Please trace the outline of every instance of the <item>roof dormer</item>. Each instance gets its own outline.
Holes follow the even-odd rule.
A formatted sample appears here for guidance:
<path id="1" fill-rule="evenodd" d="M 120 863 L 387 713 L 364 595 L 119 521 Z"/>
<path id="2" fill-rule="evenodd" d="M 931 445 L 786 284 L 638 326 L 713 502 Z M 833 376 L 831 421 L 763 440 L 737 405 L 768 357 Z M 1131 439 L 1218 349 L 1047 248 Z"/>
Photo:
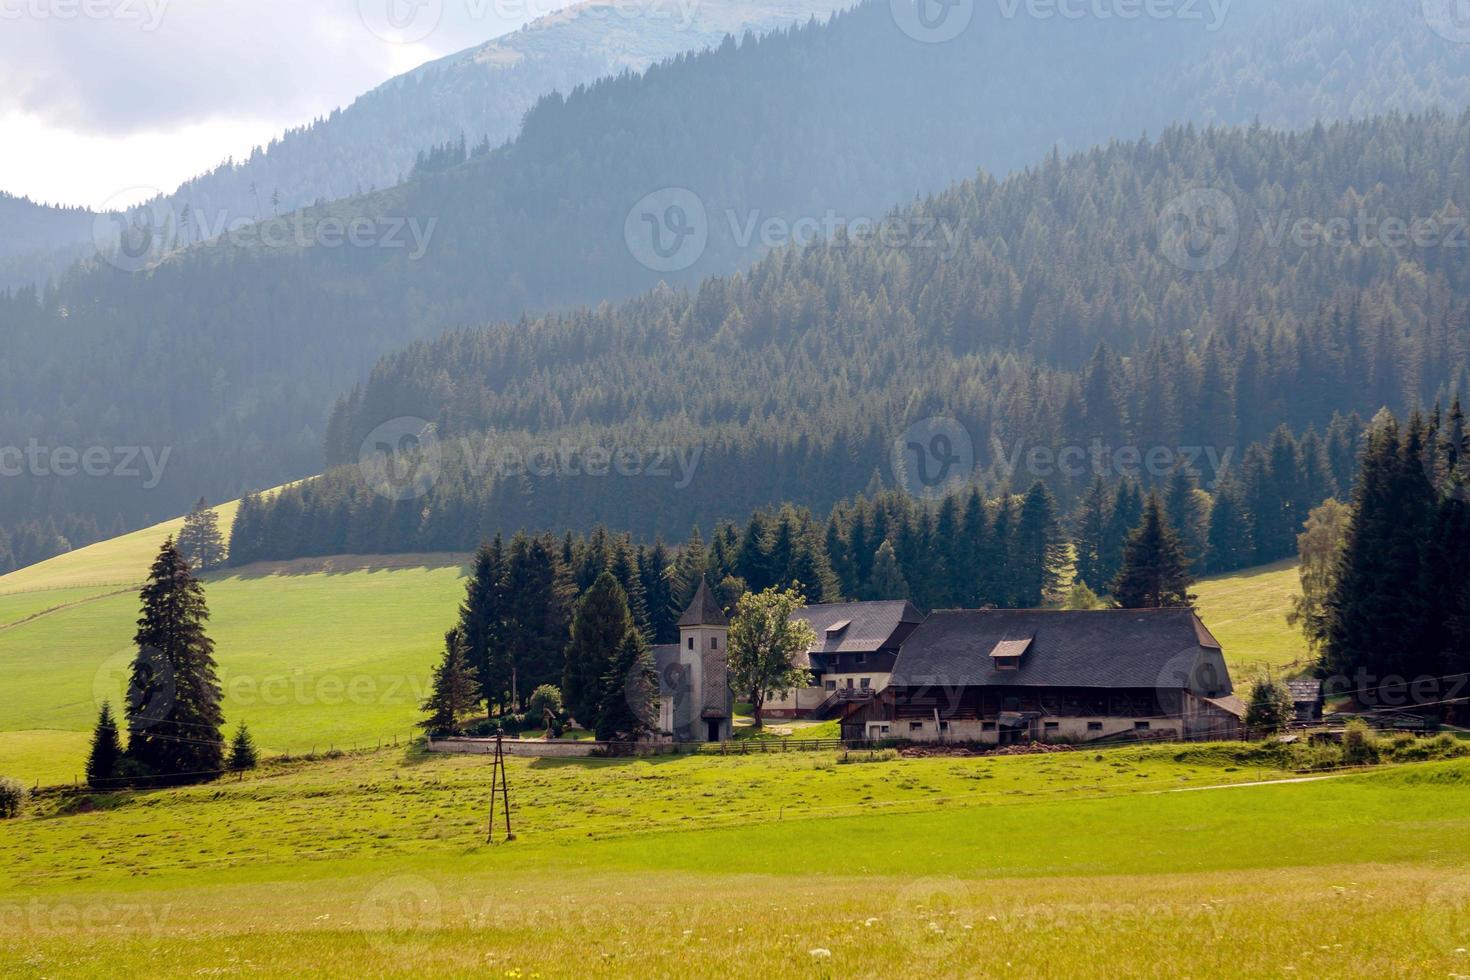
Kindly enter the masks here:
<path id="1" fill-rule="evenodd" d="M 1025 655 L 1030 648 L 1034 639 L 1034 634 L 1023 638 L 1002 640 L 996 643 L 990 653 L 994 669 L 998 671 L 1018 670 L 1021 666 Z"/>

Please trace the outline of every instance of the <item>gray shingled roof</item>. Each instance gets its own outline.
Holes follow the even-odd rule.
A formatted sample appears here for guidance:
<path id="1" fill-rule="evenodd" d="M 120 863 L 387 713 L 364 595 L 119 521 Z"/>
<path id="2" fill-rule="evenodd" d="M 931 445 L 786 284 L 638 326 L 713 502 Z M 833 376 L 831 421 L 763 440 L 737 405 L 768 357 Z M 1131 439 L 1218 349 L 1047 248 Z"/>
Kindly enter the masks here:
<path id="1" fill-rule="evenodd" d="M 1218 643 L 1189 609 L 1082 611 L 986 610 L 939 611 L 930 615 L 903 644 L 891 682 L 893 686 L 1002 686 L 1112 688 L 1192 687 L 1199 693 L 1219 696 L 1232 690 Z M 1019 669 L 996 670 L 991 654 L 998 644 L 1031 639 Z"/>
<path id="2" fill-rule="evenodd" d="M 816 641 L 807 654 L 824 654 L 874 652 L 884 647 L 903 624 L 918 624 L 925 618 L 911 602 L 899 600 L 823 604 L 809 605 L 795 613 L 793 618 L 808 621 L 816 634 Z M 845 622 L 846 627 L 828 637 L 827 630 Z"/>
<path id="3" fill-rule="evenodd" d="M 677 625 L 681 627 L 713 626 L 728 627 L 728 621 L 709 587 L 706 579 L 702 577 L 690 605 L 680 618 Z"/>
<path id="4" fill-rule="evenodd" d="M 1287 682 L 1287 688 L 1294 702 L 1314 702 L 1322 698 L 1322 682 L 1318 679 L 1299 679 Z"/>

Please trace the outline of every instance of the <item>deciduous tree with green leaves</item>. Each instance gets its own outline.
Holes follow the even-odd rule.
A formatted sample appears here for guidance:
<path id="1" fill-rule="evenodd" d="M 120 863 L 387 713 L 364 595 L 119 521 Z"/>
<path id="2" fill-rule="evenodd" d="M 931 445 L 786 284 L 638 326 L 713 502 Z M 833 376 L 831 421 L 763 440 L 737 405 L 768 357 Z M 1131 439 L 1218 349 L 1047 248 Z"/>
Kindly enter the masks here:
<path id="1" fill-rule="evenodd" d="M 810 684 L 810 672 L 800 659 L 816 640 L 810 623 L 793 617 L 806 604 L 801 593 L 793 589 L 782 590 L 772 587 L 758 593 L 748 593 L 739 600 L 729 631 L 728 648 L 730 676 L 736 690 L 748 693 L 757 729 L 763 726 L 763 705 L 770 695 L 784 696 L 794 689 Z"/>

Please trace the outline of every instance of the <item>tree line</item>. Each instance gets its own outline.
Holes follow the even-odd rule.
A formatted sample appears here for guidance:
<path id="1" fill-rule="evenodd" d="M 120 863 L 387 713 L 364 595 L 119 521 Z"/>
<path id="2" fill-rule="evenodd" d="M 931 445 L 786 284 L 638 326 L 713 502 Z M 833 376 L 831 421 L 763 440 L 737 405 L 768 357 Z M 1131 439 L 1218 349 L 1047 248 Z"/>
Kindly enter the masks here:
<path id="1" fill-rule="evenodd" d="M 366 433 L 392 416 L 419 414 L 456 433 L 551 419 L 548 434 L 633 407 L 639 418 L 678 416 L 676 377 L 718 396 L 690 408 L 689 419 L 784 430 L 786 443 L 835 431 L 849 444 L 862 401 L 900 416 L 905 392 L 996 392 L 954 407 L 980 438 L 1045 440 L 1032 413 L 1060 413 L 1068 395 L 1052 368 L 1076 369 L 1102 341 L 1127 360 L 1157 337 L 1206 336 L 1235 319 L 1252 333 L 1274 333 L 1264 383 L 1292 412 L 1245 424 L 1237 441 L 1263 438 L 1277 422 L 1326 425 L 1326 415 L 1273 377 L 1296 366 L 1345 413 L 1411 405 L 1396 398 L 1352 406 L 1363 386 L 1333 387 L 1342 373 L 1333 357 L 1294 358 L 1293 340 L 1326 305 L 1364 311 L 1363 367 L 1388 343 L 1374 385 L 1421 396 L 1462 370 L 1433 332 L 1457 313 L 1465 282 L 1451 249 L 1274 246 L 1269 237 L 1284 212 L 1327 220 L 1360 203 L 1370 216 L 1426 217 L 1465 197 L 1462 119 L 1396 116 L 1299 132 L 1191 129 L 1187 121 L 1302 128 L 1324 119 L 1465 103 L 1468 52 L 1431 36 L 1406 0 L 1372 5 L 1237 3 L 1219 32 L 1174 19 L 1074 23 L 977 11 L 975 28 L 945 46 L 917 45 L 897 31 L 885 3 L 866 3 L 827 22 L 744 39 L 540 100 L 511 144 L 386 192 L 307 208 L 306 227 L 357 216 L 438 220 L 427 253 L 411 260 L 412 248 L 185 247 L 142 276 L 94 260 L 0 300 L 0 444 L 173 446 L 165 482 L 147 494 L 25 476 L 0 504 L 0 527 L 67 512 L 135 525 L 179 512 L 201 493 L 218 500 L 320 471 L 324 442 L 332 463 L 352 458 Z M 741 237 L 750 222 L 882 218 L 886 209 L 973 175 L 978 166 L 998 175 L 895 213 L 899 227 L 927 231 L 935 244 L 847 259 L 819 249 L 810 262 L 831 265 L 831 279 L 771 275 L 796 262 L 786 249 L 758 280 L 764 303 L 721 301 L 730 281 L 700 282 L 751 265 L 775 242 Z M 520 364 L 428 363 L 410 386 L 369 387 L 361 414 L 325 434 L 332 399 L 385 353 L 447 329 L 504 320 L 493 332 L 531 335 L 513 352 Z M 1238 203 L 1243 237 L 1236 259 L 1212 274 L 1189 276 L 1161 258 L 1157 219 L 1168 200 L 1199 186 L 1218 187 Z M 689 187 L 707 204 L 710 244 L 689 269 L 667 274 L 639 266 L 624 244 L 624 219 L 640 197 L 661 186 Z M 286 163 L 310 164 L 320 132 L 312 130 L 182 191 L 199 213 L 269 215 L 249 187 L 294 199 Z M 595 310 L 567 314 L 567 327 L 543 331 L 517 317 L 626 298 L 663 282 L 701 294 L 658 306 L 610 338 Z M 415 105 L 433 85 L 421 75 L 374 92 L 366 113 Z M 411 132 L 400 170 L 428 143 L 480 127 L 453 118 L 431 138 Z M 1144 426 L 1192 421 L 1191 385 L 1172 413 L 1138 415 Z M 607 350 L 669 354 L 634 374 Z M 1046 155 L 1055 144 L 1086 148 L 1123 134 L 1131 141 L 1070 156 Z M 1279 405 L 1248 394 L 1243 411 L 1270 414 Z M 933 364 L 952 355 L 960 362 L 932 380 Z M 587 320 L 586 338 L 556 336 Z M 1344 56 L 1373 71 L 1337 71 Z M 171 379 L 163 398 L 148 376 Z M 827 295 L 855 298 L 829 310 Z"/>

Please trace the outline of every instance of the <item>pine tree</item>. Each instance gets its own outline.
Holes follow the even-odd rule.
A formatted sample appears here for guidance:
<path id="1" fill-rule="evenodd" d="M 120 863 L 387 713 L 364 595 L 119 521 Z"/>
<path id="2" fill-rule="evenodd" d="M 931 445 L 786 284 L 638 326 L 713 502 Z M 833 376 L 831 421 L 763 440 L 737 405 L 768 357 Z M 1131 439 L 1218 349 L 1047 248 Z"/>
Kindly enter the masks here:
<path id="1" fill-rule="evenodd" d="M 1110 500 L 1106 484 L 1101 476 L 1095 476 L 1079 504 L 1073 520 L 1073 536 L 1077 577 L 1088 582 L 1107 582 L 1103 567 L 1106 530 L 1110 511 Z"/>
<path id="2" fill-rule="evenodd" d="M 892 543 L 885 539 L 875 554 L 871 577 L 867 590 L 867 598 L 875 600 L 894 600 L 911 598 L 909 586 L 899 566 Z"/>
<path id="3" fill-rule="evenodd" d="M 571 625 L 571 638 L 566 649 L 561 689 L 566 707 L 578 724 L 590 730 L 595 728 L 601 704 L 605 678 L 629 631 L 636 631 L 624 590 L 611 573 L 603 572 L 576 604 Z"/>
<path id="4" fill-rule="evenodd" d="M 115 785 L 118 764 L 124 755 L 118 728 L 109 702 L 104 701 L 100 710 L 92 741 L 86 768 L 86 777 L 89 786 L 99 789 Z"/>
<path id="5" fill-rule="evenodd" d="M 473 667 L 466 657 L 466 646 L 463 635 L 456 629 L 446 633 L 444 655 L 433 676 L 430 694 L 422 704 L 422 710 L 429 716 L 418 725 L 430 734 L 453 734 L 458 732 L 461 718 L 475 710 L 481 699 L 481 685 Z"/>
<path id="6" fill-rule="evenodd" d="M 1124 480 L 1118 487 L 1115 493 L 1112 511 L 1107 524 L 1101 562 L 1099 584 L 1109 586 L 1115 580 L 1123 562 L 1124 552 L 1128 538 L 1141 519 L 1143 508 L 1141 488 L 1133 480 Z"/>
<path id="7" fill-rule="evenodd" d="M 1217 488 L 1211 509 L 1207 537 L 1205 567 L 1210 573 L 1217 574 L 1233 571 L 1249 566 L 1255 552 L 1250 537 L 1250 528 L 1237 486 L 1232 481 Z"/>
<path id="8" fill-rule="evenodd" d="M 510 660 L 504 636 L 507 607 L 505 592 L 506 558 L 501 536 L 497 534 L 493 541 L 481 545 L 472 561 L 472 573 L 466 587 L 466 598 L 460 608 L 459 629 L 465 645 L 466 659 L 475 670 L 480 680 L 483 698 L 487 704 L 503 710 L 509 702 L 512 678 Z"/>
<path id="9" fill-rule="evenodd" d="M 239 772 L 257 768 L 259 762 L 257 749 L 254 740 L 245 723 L 241 721 L 232 737 L 228 766 L 231 771 Z"/>
<path id="10" fill-rule="evenodd" d="M 208 571 L 225 563 L 227 555 L 224 542 L 219 529 L 217 516 L 204 498 L 200 498 L 191 512 L 186 517 L 177 542 L 180 552 L 195 570 Z"/>
<path id="11" fill-rule="evenodd" d="M 1123 566 L 1113 584 L 1112 595 L 1121 607 L 1134 609 L 1185 606 L 1192 605 L 1194 597 L 1187 592 L 1191 580 L 1179 537 L 1170 526 L 1158 496 L 1150 493 L 1146 504 L 1142 522 L 1129 538 L 1125 551 Z"/>
<path id="12" fill-rule="evenodd" d="M 163 545 L 140 595 L 142 608 L 135 639 L 138 653 L 132 668 L 126 713 L 129 731 L 128 756 L 159 777 L 182 781 L 213 778 L 222 769 L 224 752 L 222 697 L 213 655 L 214 645 L 204 628 L 209 616 L 204 591 L 170 537 Z"/>
<path id="13" fill-rule="evenodd" d="M 1014 550 L 1010 566 L 1015 604 L 1022 608 L 1036 608 L 1055 595 L 1067 564 L 1066 546 L 1057 521 L 1054 500 L 1045 485 L 1038 481 L 1029 489 L 1022 502 L 1014 540 Z"/>
<path id="14" fill-rule="evenodd" d="M 658 719 L 658 681 L 653 659 L 643 637 L 636 628 L 626 632 L 602 681 L 595 725 L 596 736 L 600 741 L 619 742 L 634 742 L 656 731 Z"/>
<path id="15" fill-rule="evenodd" d="M 1331 672 L 1353 677 L 1359 670 L 1410 677 L 1435 673 L 1432 666 L 1440 656 L 1418 648 L 1428 608 L 1419 582 L 1424 564 L 1424 548 L 1433 512 L 1433 492 L 1424 469 L 1419 441 L 1413 426 L 1401 435 L 1397 421 L 1383 411 L 1371 425 L 1353 497 L 1354 515 L 1331 597 L 1328 601 L 1324 663 Z"/>
<path id="16" fill-rule="evenodd" d="M 1165 491 L 1166 513 L 1170 523 L 1179 534 L 1190 568 L 1197 568 L 1204 552 L 1204 520 L 1194 479 L 1184 467 L 1177 467 L 1171 475 Z"/>

